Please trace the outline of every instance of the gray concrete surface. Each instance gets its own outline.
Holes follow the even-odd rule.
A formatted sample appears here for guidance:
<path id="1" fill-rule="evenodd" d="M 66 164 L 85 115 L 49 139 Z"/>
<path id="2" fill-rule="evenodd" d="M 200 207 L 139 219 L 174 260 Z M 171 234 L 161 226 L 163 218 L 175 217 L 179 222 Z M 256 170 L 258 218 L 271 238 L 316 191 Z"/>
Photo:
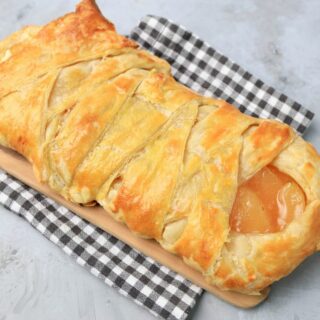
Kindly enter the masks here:
<path id="1" fill-rule="evenodd" d="M 305 137 L 320 149 L 320 52 L 320 1 L 316 0 L 303 1 L 299 0 L 246 0 L 242 1 L 226 0 L 97 0 L 104 14 L 114 22 L 121 33 L 128 33 L 132 27 L 136 25 L 142 16 L 149 13 L 168 17 L 192 30 L 206 41 L 260 78 L 307 106 L 316 113 L 316 118 Z M 90 320 L 137 319 L 141 320 L 153 318 L 148 312 L 122 296 L 85 271 L 51 243 L 45 239 L 28 224 L 13 214 L 0 207 L 0 320 L 22 320 L 81 319 Z M 319 319 L 320 309 L 320 253 L 307 260 L 290 276 L 274 285 L 269 300 L 253 310 L 240 310 L 221 301 L 209 294 L 204 294 L 192 316 L 193 319 L 241 320 L 245 319 L 262 320 L 277 319 L 304 320 Z M 42 24 L 72 9 L 77 1 L 71 0 L 0 0 L 0 38 L 1 38 L 27 24 Z"/>

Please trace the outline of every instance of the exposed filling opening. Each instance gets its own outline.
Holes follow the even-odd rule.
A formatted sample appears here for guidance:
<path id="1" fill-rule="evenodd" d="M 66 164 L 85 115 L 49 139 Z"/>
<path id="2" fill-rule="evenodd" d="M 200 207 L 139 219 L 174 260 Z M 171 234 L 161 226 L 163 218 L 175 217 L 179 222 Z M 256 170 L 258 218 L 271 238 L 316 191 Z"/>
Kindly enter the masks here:
<path id="1" fill-rule="evenodd" d="M 280 231 L 286 227 L 294 218 L 302 214 L 305 208 L 306 202 L 304 193 L 300 186 L 289 176 L 281 172 L 273 166 L 270 165 L 265 167 L 244 183 L 239 187 L 230 217 L 230 224 L 231 230 L 240 233 L 271 233 Z"/>

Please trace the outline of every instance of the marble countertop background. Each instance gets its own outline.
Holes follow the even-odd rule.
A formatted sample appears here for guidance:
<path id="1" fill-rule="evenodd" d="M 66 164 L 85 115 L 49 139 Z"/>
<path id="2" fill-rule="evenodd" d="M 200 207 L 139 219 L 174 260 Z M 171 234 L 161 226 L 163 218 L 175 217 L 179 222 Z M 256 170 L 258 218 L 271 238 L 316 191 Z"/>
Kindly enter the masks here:
<path id="1" fill-rule="evenodd" d="M 146 13 L 164 16 L 184 25 L 217 49 L 263 80 L 315 112 L 317 116 L 305 137 L 320 149 L 320 1 L 316 0 L 303 1 L 299 0 L 242 0 L 97 0 L 103 12 L 118 28 L 119 32 L 127 34 Z M 0 320 L 64 320 L 77 319 L 81 320 L 120 319 L 136 319 L 143 320 L 152 318 L 149 312 L 136 305 L 91 275 L 75 263 L 54 245 L 44 238 L 27 223 L 15 215 L 0 207 Z M 319 319 L 320 309 L 320 253 L 307 260 L 290 276 L 274 285 L 269 299 L 260 306 L 251 310 L 242 310 L 231 306 L 208 294 L 204 294 L 191 318 L 199 320 L 213 319 L 234 320 L 250 319 L 255 320 L 283 319 L 298 320 Z M 0 39 L 27 24 L 42 24 L 73 9 L 77 1 L 71 0 L 0 0 Z"/>

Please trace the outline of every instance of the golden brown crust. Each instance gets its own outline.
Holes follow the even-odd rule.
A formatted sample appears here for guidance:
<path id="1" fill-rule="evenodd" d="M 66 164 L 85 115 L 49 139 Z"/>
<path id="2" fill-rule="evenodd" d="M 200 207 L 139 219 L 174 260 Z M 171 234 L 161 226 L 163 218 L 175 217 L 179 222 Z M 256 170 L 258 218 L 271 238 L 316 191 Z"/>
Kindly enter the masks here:
<path id="1" fill-rule="evenodd" d="M 93 1 L 84 0 L 77 6 L 77 10 L 42 27 L 28 27 L 0 42 L 0 143 L 16 150 L 32 162 L 37 177 L 71 201 L 86 204 L 98 203 L 140 236 L 156 239 L 164 248 L 180 256 L 189 264 L 203 272 L 210 282 L 222 288 L 254 294 L 292 271 L 303 259 L 317 250 L 320 240 L 320 161 L 317 152 L 285 125 L 275 121 L 258 119 L 246 116 L 224 101 L 202 97 L 176 82 L 171 75 L 169 65 L 164 61 L 138 48 L 136 43 L 116 33 L 113 25 L 103 17 Z M 280 232 L 269 234 L 240 234 L 229 231 L 229 216 L 239 185 L 270 163 L 293 178 L 303 188 L 307 201 L 305 212 Z"/>

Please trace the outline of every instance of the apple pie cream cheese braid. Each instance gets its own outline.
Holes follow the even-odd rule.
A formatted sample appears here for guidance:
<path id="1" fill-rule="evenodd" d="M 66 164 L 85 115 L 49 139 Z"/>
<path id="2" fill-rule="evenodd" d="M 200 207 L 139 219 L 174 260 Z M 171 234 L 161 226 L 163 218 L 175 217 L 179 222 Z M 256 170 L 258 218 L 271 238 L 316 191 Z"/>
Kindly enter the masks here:
<path id="1" fill-rule="evenodd" d="M 178 83 L 172 77 L 168 63 L 139 48 L 136 43 L 116 33 L 114 26 L 103 17 L 93 1 L 82 0 L 75 11 L 44 26 L 29 26 L 0 42 L 0 143 L 19 152 L 32 163 L 36 177 L 70 201 L 85 205 L 100 205 L 117 220 L 127 225 L 130 230 L 141 237 L 154 239 L 167 250 L 179 256 L 188 264 L 202 272 L 209 282 L 223 289 L 255 294 L 292 271 L 308 256 L 315 252 L 320 241 L 320 159 L 313 147 L 301 138 L 287 125 L 274 121 L 254 118 L 243 114 L 225 101 L 203 97 Z"/>

